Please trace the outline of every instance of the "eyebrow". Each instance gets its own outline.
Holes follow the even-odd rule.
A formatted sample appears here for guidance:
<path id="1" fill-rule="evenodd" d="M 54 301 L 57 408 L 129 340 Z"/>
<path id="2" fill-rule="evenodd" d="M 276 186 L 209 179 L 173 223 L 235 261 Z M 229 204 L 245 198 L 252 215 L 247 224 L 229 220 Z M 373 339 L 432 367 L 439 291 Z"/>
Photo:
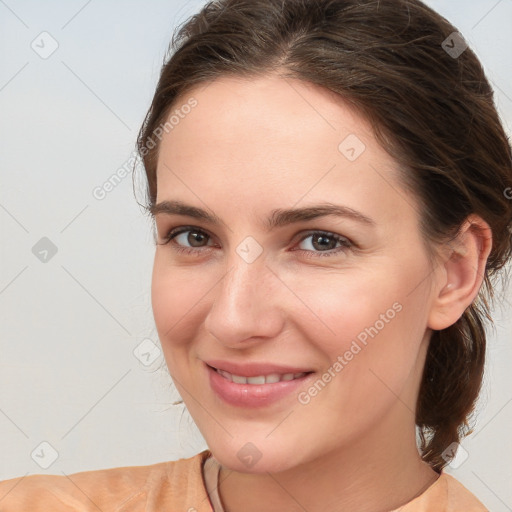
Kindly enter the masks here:
<path id="1" fill-rule="evenodd" d="M 273 210 L 263 226 L 268 230 L 300 222 L 312 220 L 324 216 L 333 216 L 347 218 L 369 226 L 375 226 L 375 221 L 360 212 L 348 207 L 329 203 L 323 203 L 302 208 L 280 209 Z M 177 200 L 170 201 L 166 200 L 150 207 L 148 210 L 154 217 L 158 214 L 173 215 L 183 215 L 205 221 L 212 224 L 223 224 L 223 221 L 215 214 L 201 208 L 190 205 Z"/>

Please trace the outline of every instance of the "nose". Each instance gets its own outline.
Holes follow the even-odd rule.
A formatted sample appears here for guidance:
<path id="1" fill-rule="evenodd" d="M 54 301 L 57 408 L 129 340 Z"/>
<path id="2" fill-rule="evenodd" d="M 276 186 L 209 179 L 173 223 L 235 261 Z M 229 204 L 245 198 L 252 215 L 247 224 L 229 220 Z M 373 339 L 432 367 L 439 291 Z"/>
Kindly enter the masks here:
<path id="1" fill-rule="evenodd" d="M 245 348 L 256 343 L 261 343 L 262 338 L 275 338 L 283 328 L 285 317 L 279 298 L 282 293 L 283 285 L 267 265 L 263 256 L 251 263 L 244 261 L 238 254 L 234 253 L 228 264 L 228 270 L 223 278 L 217 284 L 212 291 L 211 307 L 205 319 L 205 329 L 225 346 L 231 348 Z"/>

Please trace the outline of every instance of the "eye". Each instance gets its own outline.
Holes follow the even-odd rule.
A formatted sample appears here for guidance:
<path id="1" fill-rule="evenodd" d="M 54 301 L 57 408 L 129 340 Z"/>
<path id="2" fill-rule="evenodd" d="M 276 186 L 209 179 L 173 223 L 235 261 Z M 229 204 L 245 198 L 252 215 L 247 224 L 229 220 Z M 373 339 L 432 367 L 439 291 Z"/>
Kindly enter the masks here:
<path id="1" fill-rule="evenodd" d="M 302 238 L 299 246 L 302 245 L 300 249 L 302 251 L 313 257 L 320 256 L 332 256 L 350 249 L 354 247 L 351 241 L 345 237 L 333 233 L 321 231 L 314 231 Z"/>
<path id="2" fill-rule="evenodd" d="M 322 231 L 311 231 L 307 234 L 302 236 L 299 243 L 299 248 L 292 251 L 300 250 L 306 257 L 317 257 L 334 256 L 338 254 L 354 248 L 354 245 L 348 238 L 334 233 Z M 180 253 L 199 255 L 206 250 L 210 250 L 214 244 L 210 243 L 213 239 L 206 231 L 192 226 L 180 226 L 169 231 L 161 245 L 172 244 L 174 250 Z"/>
<path id="3" fill-rule="evenodd" d="M 176 251 L 189 254 L 198 252 L 198 250 L 211 247 L 208 243 L 212 238 L 204 231 L 192 226 L 181 226 L 183 227 L 176 228 L 170 231 L 164 238 L 162 245 L 166 245 L 172 243 Z"/>

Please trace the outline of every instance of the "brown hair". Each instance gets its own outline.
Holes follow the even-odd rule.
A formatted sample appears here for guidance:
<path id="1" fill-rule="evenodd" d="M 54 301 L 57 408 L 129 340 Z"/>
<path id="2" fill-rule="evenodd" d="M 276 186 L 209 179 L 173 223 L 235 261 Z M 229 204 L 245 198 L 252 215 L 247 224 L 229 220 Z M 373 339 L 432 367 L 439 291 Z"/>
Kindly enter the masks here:
<path id="1" fill-rule="evenodd" d="M 468 433 L 468 419 L 473 411 L 482 383 L 486 346 L 485 319 L 490 320 L 488 300 L 493 296 L 492 278 L 511 256 L 512 207 L 505 192 L 512 182 L 512 150 L 493 103 L 493 92 L 473 51 L 468 47 L 458 56 L 449 49 L 464 50 L 463 41 L 449 22 L 418 0 L 221 0 L 208 3 L 176 32 L 171 42 L 170 54 L 163 67 L 153 100 L 138 137 L 138 149 L 143 161 L 147 178 L 147 208 L 156 201 L 156 161 L 162 128 L 174 104 L 194 85 L 211 81 L 223 75 L 250 77 L 273 73 L 313 83 L 337 93 L 371 122 L 378 140 L 405 172 L 404 183 L 414 191 L 421 205 L 422 228 L 427 241 L 450 240 L 471 212 L 481 216 L 492 228 L 493 244 L 479 296 L 454 325 L 432 333 L 416 409 L 416 423 L 419 428 L 422 457 L 438 472 L 450 461 L 450 454 L 442 453 L 453 442 L 457 442 Z"/>

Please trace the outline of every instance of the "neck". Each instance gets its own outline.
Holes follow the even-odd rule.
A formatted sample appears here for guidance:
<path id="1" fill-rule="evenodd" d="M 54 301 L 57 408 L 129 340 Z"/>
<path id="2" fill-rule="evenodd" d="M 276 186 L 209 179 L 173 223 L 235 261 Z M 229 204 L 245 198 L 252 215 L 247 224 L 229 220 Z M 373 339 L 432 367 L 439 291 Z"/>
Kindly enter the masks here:
<path id="1" fill-rule="evenodd" d="M 361 436 L 356 440 L 337 450 L 329 452 L 296 467 L 273 473 L 243 473 L 221 468 L 219 482 L 219 493 L 225 512 L 281 512 L 285 510 L 293 511 L 324 512 L 344 511 L 377 512 L 399 508 L 424 492 L 439 476 L 430 466 L 421 460 L 416 445 L 414 415 L 402 402 L 396 402 L 400 410 L 388 415 L 373 431 Z"/>

